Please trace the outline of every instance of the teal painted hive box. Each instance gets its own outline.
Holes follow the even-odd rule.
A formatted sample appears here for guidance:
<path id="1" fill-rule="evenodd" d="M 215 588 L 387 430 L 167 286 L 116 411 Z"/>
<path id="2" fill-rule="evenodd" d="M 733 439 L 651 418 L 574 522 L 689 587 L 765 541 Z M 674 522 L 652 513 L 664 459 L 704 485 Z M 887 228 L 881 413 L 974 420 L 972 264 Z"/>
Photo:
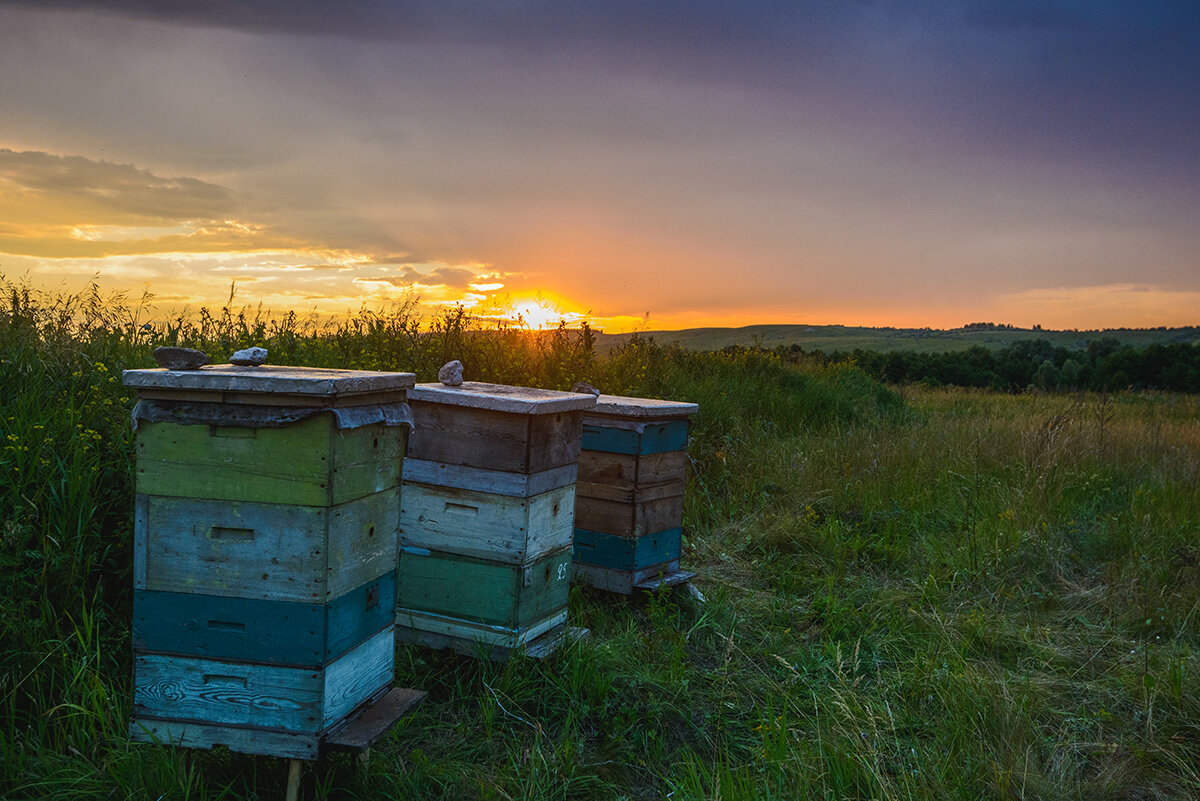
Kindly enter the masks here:
<path id="1" fill-rule="evenodd" d="M 404 465 L 404 490 L 400 515 L 397 621 L 398 637 L 434 647 L 451 647 L 466 653 L 484 652 L 501 659 L 519 648 L 536 657 L 550 652 L 566 633 L 579 633 L 566 627 L 577 471 L 583 412 L 595 404 L 594 396 L 474 382 L 454 387 L 437 384 L 418 384 L 409 394 L 416 425 Z"/>
<path id="2" fill-rule="evenodd" d="M 697 404 L 600 394 L 596 406 L 584 415 L 576 500 L 573 562 L 575 579 L 601 589 L 630 595 L 635 589 L 652 589 L 684 583 L 695 575 L 679 569 L 682 529 L 682 505 L 685 486 L 689 419 L 698 409 Z"/>
<path id="3" fill-rule="evenodd" d="M 310 760 L 331 747 L 361 750 L 425 694 L 393 687 L 396 561 L 402 464 L 412 417 L 405 394 L 415 381 L 412 374 L 268 366 L 216 365 L 188 371 L 130 370 L 123 380 L 139 394 L 133 417 L 137 451 L 134 547 L 134 671 L 132 738 L 200 748 L 224 745 L 235 751 Z"/>

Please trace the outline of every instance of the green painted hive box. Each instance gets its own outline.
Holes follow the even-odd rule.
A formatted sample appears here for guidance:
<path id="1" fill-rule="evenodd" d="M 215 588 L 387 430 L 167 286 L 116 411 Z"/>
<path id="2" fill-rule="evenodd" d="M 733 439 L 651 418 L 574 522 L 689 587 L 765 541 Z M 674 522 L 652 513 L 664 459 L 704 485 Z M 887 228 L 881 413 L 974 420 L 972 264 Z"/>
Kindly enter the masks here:
<path id="1" fill-rule="evenodd" d="M 124 372 L 125 383 L 139 392 L 134 414 L 137 459 L 134 546 L 134 696 L 131 732 L 134 739 L 205 748 L 220 744 L 242 752 L 296 758 L 314 758 L 324 749 L 377 736 L 387 726 L 378 713 L 385 707 L 393 721 L 424 694 L 394 688 L 394 619 L 401 471 L 411 419 L 405 392 L 415 384 L 413 374 L 268 366 L 217 365 L 188 371 L 134 370 Z"/>
<path id="2" fill-rule="evenodd" d="M 575 578 L 600 589 L 627 594 L 637 589 L 650 589 L 684 583 L 695 575 L 679 569 L 682 529 L 682 503 L 685 489 L 689 419 L 698 409 L 697 404 L 600 394 L 596 406 L 584 415 L 576 499 L 573 560 Z"/>
<path id="3" fill-rule="evenodd" d="M 481 643 L 495 655 L 522 648 L 536 655 L 548 650 L 566 630 L 577 473 L 583 412 L 595 404 L 595 396 L 475 382 L 454 386 L 419 384 L 409 394 L 416 425 L 404 466 L 404 488 L 400 516 L 397 622 L 399 636 L 411 641 L 473 653 Z"/>

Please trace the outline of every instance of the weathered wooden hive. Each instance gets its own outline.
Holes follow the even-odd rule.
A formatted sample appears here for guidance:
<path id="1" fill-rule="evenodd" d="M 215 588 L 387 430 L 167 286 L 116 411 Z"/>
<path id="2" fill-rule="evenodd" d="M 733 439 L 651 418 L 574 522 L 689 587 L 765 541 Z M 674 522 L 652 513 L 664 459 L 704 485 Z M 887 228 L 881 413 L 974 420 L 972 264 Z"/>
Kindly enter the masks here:
<path id="1" fill-rule="evenodd" d="M 401 639 L 473 653 L 481 644 L 490 647 L 490 655 L 498 659 L 519 648 L 535 656 L 547 654 L 566 631 L 576 480 L 583 410 L 595 405 L 595 396 L 467 381 L 460 386 L 421 383 L 408 393 L 416 423 L 404 469 L 405 488 L 401 512 L 398 582 L 397 631 Z"/>
<path id="2" fill-rule="evenodd" d="M 134 414 L 137 453 L 134 558 L 134 671 L 133 739 L 205 748 L 220 744 L 245 753 L 309 759 L 330 748 L 364 749 L 425 693 L 391 688 L 394 674 L 394 593 L 402 463 L 411 416 L 404 394 L 415 383 L 413 374 L 266 366 L 221 365 L 186 371 L 156 369 L 125 371 L 124 382 L 139 392 Z"/>
<path id="3" fill-rule="evenodd" d="M 683 500 L 690 416 L 698 410 L 697 404 L 600 394 L 596 406 L 584 415 L 575 512 L 574 551 L 574 578 L 603 590 L 629 594 L 635 589 L 650 589 L 684 583 L 695 575 L 680 569 Z"/>

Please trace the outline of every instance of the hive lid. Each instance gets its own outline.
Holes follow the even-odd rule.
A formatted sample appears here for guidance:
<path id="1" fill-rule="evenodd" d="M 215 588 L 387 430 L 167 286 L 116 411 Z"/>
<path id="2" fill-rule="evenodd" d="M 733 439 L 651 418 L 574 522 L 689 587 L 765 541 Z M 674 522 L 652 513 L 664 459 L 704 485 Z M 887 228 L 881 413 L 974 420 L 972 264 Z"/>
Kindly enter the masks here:
<path id="1" fill-rule="evenodd" d="M 503 412 L 525 414 L 542 414 L 587 409 L 591 409 L 597 400 L 594 395 L 478 382 L 465 382 L 459 386 L 447 386 L 437 382 L 419 384 L 406 395 L 410 401 L 420 401 Z"/>
<path id="2" fill-rule="evenodd" d="M 330 397 L 410 389 L 415 383 L 414 373 L 365 371 L 272 365 L 242 366 L 224 364 L 205 366 L 192 370 L 142 369 L 123 371 L 123 381 L 128 386 L 141 389 L 292 394 Z"/>
<path id="3" fill-rule="evenodd" d="M 699 408 L 698 404 L 685 402 L 600 394 L 597 398 L 596 406 L 589 412 L 588 416 L 616 416 L 652 419 L 653 418 L 674 418 L 690 416 L 696 413 Z"/>

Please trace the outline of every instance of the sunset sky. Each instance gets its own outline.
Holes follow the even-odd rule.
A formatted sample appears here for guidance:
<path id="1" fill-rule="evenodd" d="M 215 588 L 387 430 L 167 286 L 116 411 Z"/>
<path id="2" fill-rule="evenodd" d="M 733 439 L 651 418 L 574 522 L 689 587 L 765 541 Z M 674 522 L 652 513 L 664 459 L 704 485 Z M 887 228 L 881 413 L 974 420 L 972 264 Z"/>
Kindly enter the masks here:
<path id="1" fill-rule="evenodd" d="M 1067 2 L 536 2 L 158 2 L 154 0 L 0 0 L 0 275 L 49 289 L 76 290 L 98 275 L 102 289 L 153 293 L 156 313 L 224 302 L 236 281 L 238 303 L 337 313 L 415 295 L 428 307 L 459 301 L 482 312 L 514 306 L 535 322 L 543 313 L 587 316 L 606 330 L 784 323 L 955 327 L 975 320 L 1077 328 L 1200 324 L 1200 4 Z"/>

